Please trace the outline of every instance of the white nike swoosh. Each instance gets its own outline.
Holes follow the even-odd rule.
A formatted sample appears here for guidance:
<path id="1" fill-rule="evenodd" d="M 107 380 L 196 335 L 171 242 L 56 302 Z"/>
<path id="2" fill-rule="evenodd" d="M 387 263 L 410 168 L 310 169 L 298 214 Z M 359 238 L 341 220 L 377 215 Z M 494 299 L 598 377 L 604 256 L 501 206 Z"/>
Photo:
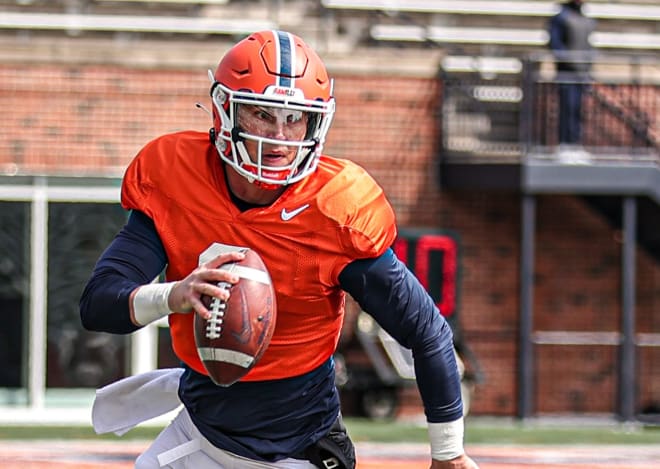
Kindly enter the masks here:
<path id="1" fill-rule="evenodd" d="M 281 219 L 284 221 L 288 221 L 292 219 L 292 218 L 296 216 L 309 207 L 309 204 L 306 204 L 290 211 L 289 211 L 285 208 L 282 209 L 281 214 Z"/>

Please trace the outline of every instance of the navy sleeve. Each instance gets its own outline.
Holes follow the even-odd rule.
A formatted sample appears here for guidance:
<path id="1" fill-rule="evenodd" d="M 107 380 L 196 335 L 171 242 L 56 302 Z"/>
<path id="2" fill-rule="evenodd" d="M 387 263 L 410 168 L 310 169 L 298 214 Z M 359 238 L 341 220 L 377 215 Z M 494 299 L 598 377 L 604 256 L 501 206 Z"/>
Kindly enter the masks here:
<path id="1" fill-rule="evenodd" d="M 149 283 L 162 271 L 167 262 L 166 253 L 151 219 L 141 212 L 132 211 L 127 223 L 117 235 L 100 257 L 82 294 L 79 305 L 82 324 L 88 330 L 121 334 L 131 333 L 139 328 L 130 321 L 129 295 L 137 286 Z"/>
<path id="2" fill-rule="evenodd" d="M 444 422 L 456 420 L 463 414 L 460 387 L 460 380 L 453 350 L 453 335 L 450 327 L 435 305 L 432 299 L 415 277 L 390 249 L 378 258 L 357 260 L 346 266 L 339 276 L 340 286 L 355 299 L 364 311 L 374 317 L 378 324 L 404 347 L 412 349 L 417 383 L 424 405 L 428 422 Z"/>

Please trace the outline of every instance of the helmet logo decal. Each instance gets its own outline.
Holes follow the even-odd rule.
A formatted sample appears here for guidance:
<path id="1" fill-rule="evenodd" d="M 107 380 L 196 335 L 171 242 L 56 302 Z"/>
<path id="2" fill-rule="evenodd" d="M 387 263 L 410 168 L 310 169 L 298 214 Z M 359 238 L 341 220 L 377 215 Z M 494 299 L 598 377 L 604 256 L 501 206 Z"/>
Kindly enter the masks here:
<path id="1" fill-rule="evenodd" d="M 277 82 L 277 85 L 283 87 L 295 87 L 295 62 L 295 47 L 292 35 L 283 31 L 273 31 L 277 39 L 276 43 L 277 57 L 278 62 L 277 66 L 279 71 Z"/>
<path id="2" fill-rule="evenodd" d="M 295 91 L 287 88 L 276 88 L 273 90 L 273 94 L 278 95 L 294 96 L 295 95 Z"/>

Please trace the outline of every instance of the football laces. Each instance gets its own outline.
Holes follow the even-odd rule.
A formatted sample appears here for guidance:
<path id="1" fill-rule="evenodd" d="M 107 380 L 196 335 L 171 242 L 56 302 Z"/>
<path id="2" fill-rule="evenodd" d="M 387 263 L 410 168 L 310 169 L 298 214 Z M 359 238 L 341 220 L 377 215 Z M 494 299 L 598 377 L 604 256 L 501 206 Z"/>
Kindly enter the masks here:
<path id="1" fill-rule="evenodd" d="M 214 297 L 210 305 L 210 311 L 211 317 L 207 320 L 206 331 L 206 337 L 209 339 L 217 339 L 221 337 L 224 317 L 227 305 L 227 301 Z M 227 282 L 219 282 L 217 286 L 225 290 L 229 290 L 232 285 Z"/>

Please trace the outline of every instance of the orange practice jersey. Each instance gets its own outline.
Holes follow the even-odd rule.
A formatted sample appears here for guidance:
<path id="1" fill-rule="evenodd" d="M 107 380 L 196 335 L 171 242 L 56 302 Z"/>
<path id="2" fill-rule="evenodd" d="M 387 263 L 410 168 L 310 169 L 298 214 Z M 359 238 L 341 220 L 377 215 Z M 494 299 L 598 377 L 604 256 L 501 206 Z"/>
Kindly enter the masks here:
<path id="1" fill-rule="evenodd" d="M 206 133 L 187 131 L 161 137 L 145 146 L 127 169 L 122 186 L 122 204 L 125 208 L 139 210 L 152 218 L 168 257 L 167 281 L 182 279 L 198 265 L 199 255 L 214 242 L 252 248 L 262 256 L 274 282 L 278 305 L 277 323 L 269 348 L 243 380 L 269 380 L 299 375 L 317 367 L 334 353 L 343 319 L 344 295 L 338 285 L 338 277 L 343 268 L 354 259 L 379 256 L 393 243 L 396 233 L 394 213 L 382 190 L 364 170 L 350 161 L 322 156 L 313 175 L 291 186 L 271 206 L 254 208 L 242 212 L 231 202 L 221 161 Z M 198 372 L 206 374 L 195 347 L 192 314 L 173 313 L 169 317 L 174 350 L 178 357 Z"/>

